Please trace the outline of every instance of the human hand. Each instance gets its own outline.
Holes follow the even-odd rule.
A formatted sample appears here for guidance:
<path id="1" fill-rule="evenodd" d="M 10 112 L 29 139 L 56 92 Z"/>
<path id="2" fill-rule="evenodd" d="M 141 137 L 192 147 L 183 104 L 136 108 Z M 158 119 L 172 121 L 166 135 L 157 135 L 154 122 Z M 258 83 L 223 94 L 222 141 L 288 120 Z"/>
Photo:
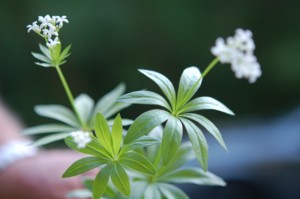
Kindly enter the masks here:
<path id="1" fill-rule="evenodd" d="M 66 198 L 66 194 L 70 191 L 75 189 L 82 188 L 82 176 L 78 176 L 70 178 L 63 178 L 61 177 L 65 170 L 74 162 L 82 157 L 82 155 L 68 150 L 51 150 L 49 151 L 41 151 L 35 156 L 21 160 L 10 166 L 5 170 L 0 173 L 0 198 L 3 199 L 62 199 Z M 86 174 L 86 176 L 95 176 L 96 171 L 94 170 Z"/>

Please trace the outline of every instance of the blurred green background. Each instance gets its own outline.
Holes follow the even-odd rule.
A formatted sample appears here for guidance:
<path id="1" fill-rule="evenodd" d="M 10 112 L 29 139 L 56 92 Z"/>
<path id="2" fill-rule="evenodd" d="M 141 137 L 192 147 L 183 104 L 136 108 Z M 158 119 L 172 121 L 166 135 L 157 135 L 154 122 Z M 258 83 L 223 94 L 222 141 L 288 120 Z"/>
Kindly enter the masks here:
<path id="1" fill-rule="evenodd" d="M 0 53 L 1 57 L 0 74 L 0 94 L 9 105 L 17 112 L 27 125 L 32 126 L 44 121 L 33 113 L 33 106 L 37 104 L 53 104 L 57 103 L 69 105 L 66 97 L 55 70 L 34 65 L 34 59 L 31 55 L 30 51 L 38 52 L 38 43 L 44 40 L 32 33 L 28 34 L 26 26 L 36 20 L 38 15 L 67 15 L 70 23 L 64 26 L 60 34 L 63 45 L 72 44 L 72 56 L 68 58 L 68 62 L 62 68 L 75 96 L 82 92 L 86 93 L 96 100 L 114 87 L 120 82 L 126 83 L 128 91 L 144 89 L 159 91 L 152 82 L 137 72 L 137 68 L 144 68 L 158 71 L 166 75 L 177 85 L 181 73 L 184 68 L 194 65 L 203 70 L 213 58 L 209 50 L 214 44 L 217 37 L 225 37 L 233 35 L 235 29 L 239 27 L 252 30 L 257 48 L 255 52 L 262 67 L 263 75 L 255 84 L 250 84 L 245 80 L 237 80 L 231 71 L 229 65 L 218 65 L 205 79 L 202 86 L 197 95 L 211 96 L 221 101 L 229 107 L 240 116 L 248 116 L 267 117 L 291 110 L 300 105 L 300 2 L 291 0 L 279 0 L 275 1 L 263 0 L 175 0 L 169 1 L 147 0 L 116 1 L 100 0 L 77 0 L 69 1 L 57 0 L 47 1 L 43 0 L 35 1 L 31 0 L 9 1 L 1 0 L 0 5 Z M 125 116 L 133 118 L 144 109 L 140 105 L 123 112 Z M 229 117 L 216 113 L 215 117 L 221 119 Z"/>

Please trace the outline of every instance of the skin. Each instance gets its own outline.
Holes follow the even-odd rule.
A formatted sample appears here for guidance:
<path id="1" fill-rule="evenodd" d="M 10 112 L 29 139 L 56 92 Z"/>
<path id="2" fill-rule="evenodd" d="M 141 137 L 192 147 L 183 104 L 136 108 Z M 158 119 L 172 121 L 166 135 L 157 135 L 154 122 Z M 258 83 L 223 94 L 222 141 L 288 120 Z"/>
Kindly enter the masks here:
<path id="1" fill-rule="evenodd" d="M 68 192 L 75 189 L 82 188 L 82 183 L 83 175 L 64 179 L 61 177 L 67 168 L 75 161 L 83 157 L 81 154 L 68 150 L 39 150 L 38 154 L 33 157 L 29 157 L 15 162 L 2 171 L 0 171 L 0 199 L 65 199 Z M 5 143 L 11 140 L 15 140 L 30 139 L 25 137 L 19 133 L 22 129 L 22 125 L 10 111 L 2 104 L 0 98 L 0 146 Z M 91 172 L 84 174 L 90 176 L 95 176 L 97 171 L 98 170 L 92 170 Z"/>
<path id="2" fill-rule="evenodd" d="M 19 199 L 64 199 L 69 191 L 76 189 L 83 188 L 81 183 L 83 176 L 78 176 L 64 179 L 61 177 L 65 170 L 75 161 L 83 157 L 79 154 L 75 153 L 69 150 L 53 150 L 51 151 L 41 151 L 38 155 L 18 161 L 18 162 L 10 166 L 2 173 L 0 173 L 0 198 Z M 88 176 L 95 176 L 96 169 L 84 175 Z"/>

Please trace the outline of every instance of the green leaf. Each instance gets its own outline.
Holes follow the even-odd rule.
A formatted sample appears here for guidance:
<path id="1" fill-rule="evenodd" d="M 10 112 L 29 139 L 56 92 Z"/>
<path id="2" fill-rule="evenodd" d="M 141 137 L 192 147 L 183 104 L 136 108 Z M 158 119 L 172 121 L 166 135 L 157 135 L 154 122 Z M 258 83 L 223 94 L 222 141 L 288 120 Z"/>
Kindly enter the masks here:
<path id="1" fill-rule="evenodd" d="M 101 195 L 102 196 L 106 189 L 109 179 L 110 176 L 113 169 L 113 166 L 109 164 L 110 165 L 108 165 L 100 170 L 100 171 L 97 175 L 94 181 L 93 186 L 93 199 L 100 199 Z"/>
<path id="2" fill-rule="evenodd" d="M 124 154 L 120 157 L 119 162 L 123 165 L 124 165 L 133 170 L 135 170 L 148 175 L 155 175 L 156 172 L 154 167 L 150 161 L 144 156 L 140 154 L 133 151 L 131 151 Z"/>
<path id="3" fill-rule="evenodd" d="M 187 67 L 183 72 L 181 76 L 178 90 L 177 103 L 179 106 L 183 105 L 190 100 L 200 87 L 202 81 L 201 74 L 198 68 L 196 67 Z"/>
<path id="4" fill-rule="evenodd" d="M 105 113 L 111 109 L 111 108 L 116 102 L 120 95 L 121 96 L 125 91 L 125 84 L 121 83 L 115 88 L 111 91 L 98 100 L 98 101 L 95 106 L 94 112 L 93 113 L 93 117 L 96 116 L 97 113 L 100 112 L 105 115 Z"/>
<path id="5" fill-rule="evenodd" d="M 80 94 L 75 100 L 75 106 L 77 110 L 78 111 L 80 116 L 86 124 L 88 122 L 92 113 L 94 105 L 94 101 L 88 95 L 84 94 Z"/>
<path id="6" fill-rule="evenodd" d="M 188 120 L 183 118 L 181 118 L 181 120 L 183 123 L 185 127 L 191 142 L 197 159 L 204 171 L 207 171 L 208 149 L 208 147 L 207 142 L 202 132 L 201 131 L 195 124 Z"/>
<path id="7" fill-rule="evenodd" d="M 109 154 L 113 154 L 113 147 L 112 138 L 111 136 L 109 127 L 105 118 L 101 113 L 98 113 L 95 119 L 95 127 L 94 127 L 96 134 L 97 138 L 102 145 L 111 153 Z"/>
<path id="8" fill-rule="evenodd" d="M 40 146 L 44 145 L 57 141 L 65 139 L 70 133 L 69 132 L 67 133 L 61 133 L 53 134 L 48 136 L 44 136 L 44 137 L 39 139 L 32 144 L 32 146 Z"/>
<path id="9" fill-rule="evenodd" d="M 193 120 L 201 125 L 205 128 L 206 128 L 209 133 L 215 137 L 215 138 L 223 148 L 227 151 L 227 148 L 220 132 L 218 129 L 211 121 L 204 117 L 200 115 L 192 113 L 185 113 L 185 114 L 181 116 L 192 120 Z"/>
<path id="10" fill-rule="evenodd" d="M 176 103 L 176 93 L 173 85 L 169 79 L 163 75 L 159 73 L 154 71 L 146 70 L 139 69 L 140 72 L 152 80 L 159 86 L 161 90 L 167 98 L 172 106 L 173 105 Z"/>
<path id="11" fill-rule="evenodd" d="M 147 188 L 144 194 L 144 199 L 161 199 L 161 193 L 159 191 L 158 187 L 154 184 L 150 184 Z"/>
<path id="12" fill-rule="evenodd" d="M 32 52 L 31 54 L 34 56 L 32 57 L 34 57 L 40 61 L 45 62 L 47 64 L 51 64 L 51 60 L 47 57 L 41 54 Z"/>
<path id="13" fill-rule="evenodd" d="M 195 167 L 189 167 L 177 170 L 162 178 L 160 178 L 161 181 L 165 181 L 171 183 L 191 183 L 201 185 L 212 185 L 225 186 L 226 184 L 223 179 L 210 172 L 209 171 L 205 172 L 199 168 Z"/>
<path id="14" fill-rule="evenodd" d="M 45 63 L 35 62 L 35 64 L 43 67 L 50 67 L 54 65 L 46 63 Z"/>
<path id="15" fill-rule="evenodd" d="M 156 105 L 161 106 L 169 110 L 171 110 L 171 109 L 167 101 L 160 95 L 156 93 L 149 91 L 136 91 L 124 95 L 120 97 L 118 101 L 125 102 L 123 103 L 137 104 Z"/>
<path id="16" fill-rule="evenodd" d="M 51 57 L 49 49 L 45 46 L 41 44 L 39 44 L 39 47 L 42 53 L 50 60 L 51 60 Z"/>
<path id="17" fill-rule="evenodd" d="M 57 44 L 55 47 L 51 48 L 50 54 L 52 59 L 51 58 L 52 62 L 52 63 L 54 66 L 59 65 L 60 65 L 60 58 L 61 48 L 61 44 Z"/>
<path id="18" fill-rule="evenodd" d="M 189 199 L 189 198 L 183 191 L 176 187 L 176 186 L 164 183 L 159 183 L 157 186 L 165 197 L 169 199 Z"/>
<path id="19" fill-rule="evenodd" d="M 159 169 L 158 174 L 158 176 L 163 176 L 168 174 L 179 168 L 190 161 L 196 158 L 195 157 L 195 156 L 191 143 L 187 141 L 183 143 L 182 143 L 176 154 L 169 164 Z"/>
<path id="20" fill-rule="evenodd" d="M 215 110 L 226 113 L 230 115 L 234 115 L 234 113 L 222 103 L 210 97 L 199 97 L 192 100 L 183 107 L 182 108 L 180 111 L 181 112 L 189 112 L 201 110 L 208 110 L 210 109 Z"/>
<path id="21" fill-rule="evenodd" d="M 31 135 L 45 133 L 62 132 L 71 132 L 77 130 L 76 128 L 71 127 L 67 125 L 59 124 L 44 124 L 46 125 L 41 125 L 27 128 L 22 131 L 22 134 L 27 135 Z"/>
<path id="22" fill-rule="evenodd" d="M 133 122 L 134 121 L 130 119 L 126 119 L 122 118 L 122 126 L 128 126 L 132 124 Z M 110 119 L 108 120 L 107 121 L 109 126 L 112 126 L 114 122 L 114 120 Z"/>
<path id="23" fill-rule="evenodd" d="M 132 142 L 128 143 L 130 144 L 123 145 L 122 150 L 123 153 L 130 150 L 134 150 L 140 148 L 149 146 L 154 145 L 160 143 L 161 140 L 150 136 L 143 136 L 137 139 Z"/>
<path id="24" fill-rule="evenodd" d="M 64 178 L 79 175 L 95 168 L 103 164 L 109 163 L 108 162 L 108 160 L 103 158 L 95 157 L 85 157 L 73 163 L 65 172 L 62 177 Z"/>
<path id="25" fill-rule="evenodd" d="M 83 198 L 81 199 L 91 198 L 92 196 L 91 190 L 90 192 L 88 189 L 76 189 L 76 190 L 68 192 L 66 197 L 69 198 Z"/>
<path id="26" fill-rule="evenodd" d="M 115 114 L 119 112 L 125 108 L 129 106 L 130 106 L 130 104 L 118 102 L 117 102 L 115 103 L 114 103 L 110 109 L 103 114 L 106 118 L 109 118 Z"/>
<path id="27" fill-rule="evenodd" d="M 59 105 L 36 105 L 34 109 L 35 111 L 38 115 L 54 119 L 65 123 L 75 127 L 80 127 L 80 124 L 77 119 L 73 112 L 69 109 L 63 106 Z"/>
<path id="28" fill-rule="evenodd" d="M 85 148 L 78 148 L 76 143 L 74 143 L 73 138 L 70 136 L 69 136 L 65 138 L 65 142 L 70 148 L 74 150 L 82 153 L 91 155 L 104 158 L 111 159 L 112 157 L 102 145 L 101 146 L 97 139 L 93 137 L 91 142 L 88 143 Z"/>
<path id="29" fill-rule="evenodd" d="M 176 118 L 172 117 L 170 117 L 167 122 L 165 127 L 164 130 L 161 146 L 161 153 L 163 160 L 163 164 L 166 165 L 170 162 L 175 155 L 181 143 L 182 136 L 183 130 L 181 122 Z"/>
<path id="30" fill-rule="evenodd" d="M 116 163 L 114 169 L 112 171 L 111 175 L 111 179 L 113 183 L 119 191 L 123 193 L 124 195 L 129 196 L 130 194 L 130 185 L 128 176 L 126 172 L 122 166 L 118 163 Z"/>
<path id="31" fill-rule="evenodd" d="M 122 120 L 120 114 L 118 114 L 115 119 L 112 127 L 112 132 L 111 134 L 113 142 L 113 146 L 115 154 L 118 154 L 120 148 L 122 143 L 123 138 L 122 135 L 123 129 L 122 124 Z"/>
<path id="32" fill-rule="evenodd" d="M 139 199 L 143 198 L 143 196 L 145 193 L 145 191 L 147 187 L 147 182 L 143 181 L 134 181 L 133 183 L 132 181 L 131 187 L 133 187 L 135 188 L 131 189 L 130 199 Z"/>
<path id="33" fill-rule="evenodd" d="M 68 45 L 60 54 L 59 61 L 60 59 L 60 65 L 61 65 L 65 62 L 63 62 L 69 55 L 70 57 L 70 51 L 71 45 Z"/>
<path id="34" fill-rule="evenodd" d="M 140 137 L 144 135 L 149 133 L 152 129 L 161 124 L 168 119 L 171 115 L 167 111 L 156 109 L 154 109 L 146 112 L 140 115 L 129 128 L 124 140 L 124 143 L 127 144 Z"/>

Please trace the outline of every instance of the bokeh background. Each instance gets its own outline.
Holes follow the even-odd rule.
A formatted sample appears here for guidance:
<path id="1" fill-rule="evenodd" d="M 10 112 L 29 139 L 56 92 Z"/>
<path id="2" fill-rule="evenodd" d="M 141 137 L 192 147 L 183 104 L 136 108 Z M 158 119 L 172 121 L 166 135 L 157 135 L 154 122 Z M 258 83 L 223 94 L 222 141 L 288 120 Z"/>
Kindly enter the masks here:
<path id="1" fill-rule="evenodd" d="M 146 89 L 158 91 L 157 86 L 137 72 L 138 67 L 159 71 L 164 74 L 177 84 L 182 70 L 189 66 L 197 66 L 203 71 L 213 58 L 210 51 L 217 37 L 226 37 L 234 34 L 234 30 L 239 27 L 252 30 L 257 48 L 255 52 L 262 67 L 263 74 L 254 85 L 244 80 L 235 79 L 229 65 L 218 65 L 205 79 L 198 95 L 211 96 L 221 101 L 233 110 L 237 116 L 233 118 L 217 113 L 204 113 L 222 127 L 225 138 L 233 131 L 233 126 L 241 127 L 239 135 L 254 136 L 255 139 L 242 138 L 236 141 L 252 146 L 247 152 L 253 156 L 252 163 L 256 162 L 256 156 L 261 150 L 251 151 L 258 147 L 267 148 L 274 156 L 274 152 L 267 143 L 272 141 L 277 133 L 282 135 L 292 132 L 300 134 L 300 130 L 297 125 L 300 121 L 300 114 L 293 114 L 292 123 L 283 124 L 279 129 L 274 127 L 300 108 L 300 0 L 278 0 L 274 1 L 264 0 L 159 0 L 138 0 L 120 1 L 90 0 L 86 1 L 78 0 L 69 1 L 63 0 L 32 0 L 12 1 L 0 0 L 0 94 L 11 108 L 18 113 L 26 125 L 33 126 L 49 120 L 38 117 L 33 111 L 34 104 L 63 104 L 68 106 L 68 102 L 55 70 L 34 65 L 34 59 L 29 52 L 38 52 L 38 43 L 44 40 L 32 33 L 28 34 L 26 26 L 36 20 L 38 15 L 67 15 L 70 23 L 64 26 L 60 34 L 63 45 L 72 44 L 72 54 L 68 61 L 62 68 L 75 96 L 83 92 L 88 94 L 96 100 L 121 82 L 127 83 L 127 91 Z M 240 189 L 241 183 L 236 183 L 236 179 L 243 181 L 242 177 L 233 178 L 226 171 L 213 166 L 223 164 L 223 162 L 211 162 L 212 166 L 221 176 L 226 172 L 226 180 L 233 180 L 226 189 L 233 192 Z M 294 186 L 295 175 L 300 173 L 299 159 L 289 176 L 284 171 L 288 170 L 284 165 L 281 171 L 288 186 Z M 230 157 L 236 151 L 243 151 L 243 148 L 230 148 L 236 144 L 226 139 L 230 154 L 222 153 L 222 161 L 239 162 L 238 156 Z M 134 118 L 145 109 L 139 105 L 122 112 L 124 116 Z M 299 192 L 282 188 L 281 191 L 289 198 L 300 198 Z M 283 135 L 275 147 L 279 151 L 290 145 Z M 275 183 L 273 177 L 278 175 L 277 169 L 262 181 L 262 185 Z M 291 140 L 296 141 L 296 156 L 300 156 L 300 138 L 291 136 Z M 248 198 L 223 194 L 223 192 L 209 198 Z M 204 195 L 211 191 L 216 192 L 221 190 L 195 188 Z M 258 176 L 248 187 L 258 186 L 261 181 Z M 273 186 L 262 188 L 272 193 Z M 275 169 L 272 162 L 267 168 Z M 257 147 L 257 140 L 263 143 Z M 262 198 L 277 198 L 275 197 L 263 196 Z M 295 124 L 293 131 L 289 128 Z M 266 141 L 262 142 L 262 136 Z M 276 160 L 281 161 L 280 156 Z"/>

